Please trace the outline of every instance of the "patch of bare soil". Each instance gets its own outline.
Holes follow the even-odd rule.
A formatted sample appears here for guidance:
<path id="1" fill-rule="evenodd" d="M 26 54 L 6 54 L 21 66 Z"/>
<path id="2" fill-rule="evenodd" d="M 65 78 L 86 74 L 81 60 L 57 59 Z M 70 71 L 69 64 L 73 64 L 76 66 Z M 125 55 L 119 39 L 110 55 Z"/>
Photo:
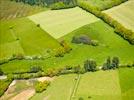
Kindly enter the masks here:
<path id="1" fill-rule="evenodd" d="M 45 81 L 53 81 L 54 79 L 54 77 L 39 77 L 41 78 L 37 78 L 37 80 L 42 82 Z"/>
<path id="2" fill-rule="evenodd" d="M 35 90 L 33 89 L 29 89 L 25 90 L 18 94 L 14 97 L 11 99 L 9 100 L 27 100 L 35 94 Z"/>

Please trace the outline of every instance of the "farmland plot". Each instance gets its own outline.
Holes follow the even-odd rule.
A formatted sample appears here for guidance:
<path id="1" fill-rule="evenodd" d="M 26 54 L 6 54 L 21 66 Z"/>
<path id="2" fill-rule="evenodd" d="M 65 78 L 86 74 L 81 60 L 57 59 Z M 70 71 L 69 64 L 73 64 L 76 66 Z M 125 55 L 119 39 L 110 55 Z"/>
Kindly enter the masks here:
<path id="1" fill-rule="evenodd" d="M 33 16 L 27 17 L 37 24 L 40 24 L 41 28 L 48 32 L 52 36 L 57 39 L 58 38 L 59 38 L 82 26 L 88 24 L 92 23 L 99 20 L 98 18 L 97 18 L 93 15 L 89 13 L 88 13 L 80 8 L 79 7 L 75 7 L 75 8 L 60 10 L 49 11 L 38 13 L 40 14 L 31 15 Z"/>
<path id="2" fill-rule="evenodd" d="M 103 12 L 107 14 L 116 20 L 124 26 L 129 29 L 134 31 L 134 10 L 133 12 L 134 6 L 134 1 L 132 0 L 130 0 L 116 7 L 114 7 Z"/>

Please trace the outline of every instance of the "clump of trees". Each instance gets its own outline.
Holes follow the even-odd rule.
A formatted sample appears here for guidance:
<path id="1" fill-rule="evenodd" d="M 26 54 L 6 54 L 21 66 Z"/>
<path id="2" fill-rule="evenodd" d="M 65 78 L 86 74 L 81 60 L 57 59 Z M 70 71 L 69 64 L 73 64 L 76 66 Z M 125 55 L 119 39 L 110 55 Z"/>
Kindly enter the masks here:
<path id="1" fill-rule="evenodd" d="M 42 82 L 37 81 L 35 84 L 35 89 L 37 93 L 40 93 L 47 89 L 47 88 L 50 84 L 50 81 L 46 81 Z"/>
<path id="2" fill-rule="evenodd" d="M 81 43 L 94 46 L 98 46 L 99 44 L 97 40 L 92 40 L 88 37 L 90 36 L 85 35 L 81 35 L 79 36 L 73 36 L 72 41 L 70 42 L 74 43 L 79 44 Z"/>
<path id="3" fill-rule="evenodd" d="M 97 70 L 96 65 L 97 67 L 96 61 L 95 61 L 91 59 L 87 60 L 84 62 L 84 68 L 86 72 L 90 71 L 93 72 Z"/>
<path id="4" fill-rule="evenodd" d="M 65 5 L 69 5 L 76 6 L 77 2 L 77 0 L 13 0 L 11 1 L 21 2 L 31 5 L 36 5 L 45 7 L 44 6 L 50 7 L 48 6 L 51 6 L 53 4 L 57 3 L 61 2 L 65 4 Z M 59 3 L 58 5 L 60 5 Z M 58 4 L 56 4 L 56 5 L 57 5 Z"/>
<path id="5" fill-rule="evenodd" d="M 102 69 L 103 70 L 115 69 L 119 67 L 119 58 L 117 57 L 113 57 L 111 61 L 111 58 L 109 57 L 105 60 L 107 61 L 103 64 Z"/>
<path id="6" fill-rule="evenodd" d="M 2 70 L 1 69 L 0 67 L 0 75 L 3 75 L 4 74 Z"/>
<path id="7" fill-rule="evenodd" d="M 72 49 L 69 45 L 70 44 L 67 44 L 63 39 L 60 43 L 61 47 L 59 47 L 56 51 L 55 57 L 63 57 L 65 53 L 69 53 Z"/>

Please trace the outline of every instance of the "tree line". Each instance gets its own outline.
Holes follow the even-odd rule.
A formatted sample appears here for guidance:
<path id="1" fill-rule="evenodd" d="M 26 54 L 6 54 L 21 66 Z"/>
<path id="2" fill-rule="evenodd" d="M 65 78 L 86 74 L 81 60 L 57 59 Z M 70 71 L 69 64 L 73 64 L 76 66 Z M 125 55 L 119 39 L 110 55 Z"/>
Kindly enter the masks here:
<path id="1" fill-rule="evenodd" d="M 121 36 L 125 39 L 130 43 L 134 45 L 134 32 L 132 30 L 128 29 L 121 24 L 119 22 L 115 20 L 107 14 L 104 13 L 96 7 L 92 5 L 91 4 L 84 1 L 79 1 L 78 4 L 78 6 L 87 11 L 95 15 L 100 18 L 111 26 L 115 28 L 115 32 Z M 128 0 L 125 0 L 122 2 L 126 1 Z"/>

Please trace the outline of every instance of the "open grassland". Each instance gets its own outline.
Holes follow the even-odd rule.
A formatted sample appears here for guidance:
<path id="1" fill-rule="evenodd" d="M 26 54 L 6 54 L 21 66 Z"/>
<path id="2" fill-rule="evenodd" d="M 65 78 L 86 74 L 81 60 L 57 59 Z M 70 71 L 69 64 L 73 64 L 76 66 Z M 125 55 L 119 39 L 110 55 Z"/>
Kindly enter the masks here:
<path id="1" fill-rule="evenodd" d="M 118 71 L 114 70 L 110 70 L 112 71 L 100 71 L 93 73 L 87 73 L 83 75 L 81 75 L 81 79 L 79 84 L 78 87 L 77 91 L 73 100 L 77 100 L 81 97 L 85 100 L 91 99 L 92 100 L 121 100 L 121 93 L 119 81 L 118 76 Z"/>
<path id="2" fill-rule="evenodd" d="M 121 93 L 119 81 L 118 76 L 118 71 L 114 70 L 110 70 L 112 71 L 98 71 L 98 72 L 82 74 L 76 90 L 74 93 L 74 94 L 71 98 L 71 96 L 73 92 L 72 91 L 74 88 L 76 80 L 77 75 L 74 74 L 64 75 L 57 77 L 55 79 L 47 89 L 47 90 L 42 93 L 38 93 L 34 95 L 31 99 L 31 100 L 35 100 L 39 99 L 42 100 L 46 98 L 49 100 L 77 100 L 81 97 L 85 100 L 91 99 L 92 100 L 121 100 Z"/>
<path id="3" fill-rule="evenodd" d="M 110 8 L 121 3 L 122 2 L 127 1 L 125 0 L 78 0 L 78 2 L 82 2 L 88 4 L 86 5 L 90 4 L 89 5 L 94 7 L 98 9 L 98 10 L 102 10 Z"/>
<path id="4" fill-rule="evenodd" d="M 18 53 L 28 55 L 33 55 L 44 54 L 46 49 L 52 49 L 56 48 L 60 46 L 57 40 L 56 40 L 52 37 L 46 32 L 44 31 L 39 27 L 31 21 L 29 19 L 25 18 L 21 18 L 21 19 L 6 21 L 2 21 L 0 24 L 0 31 L 1 29 L 0 38 L 0 55 L 0 59 L 9 57 L 13 55 Z"/>
<path id="5" fill-rule="evenodd" d="M 75 83 L 75 77 L 78 75 L 74 74 L 71 74 L 67 75 L 63 75 L 56 77 L 57 78 L 53 80 L 51 84 L 47 89 L 47 90 L 41 93 L 38 93 L 34 95 L 31 99 L 32 100 L 46 100 L 44 99 L 49 100 L 70 100 L 71 91 L 72 92 L 74 87 L 73 87 Z"/>
<path id="6" fill-rule="evenodd" d="M 67 65 L 73 66 L 78 64 L 82 66 L 84 61 L 91 58 L 96 60 L 98 65 L 102 65 L 108 56 L 112 57 L 114 56 L 118 56 L 120 59 L 120 63 L 123 64 L 130 64 L 132 63 L 134 59 L 134 55 L 133 50 L 134 52 L 134 46 L 129 44 L 129 43 L 116 34 L 114 33 L 114 29 L 112 28 L 107 24 L 102 21 L 99 21 L 94 23 L 86 25 L 76 30 L 61 38 L 62 39 L 63 39 L 72 47 L 72 51 L 64 56 L 65 57 L 53 57 L 43 60 L 37 60 L 29 61 L 25 60 L 17 61 L 19 60 L 11 61 L 9 63 L 1 65 L 2 70 L 6 73 L 9 73 L 17 71 L 25 71 L 29 70 L 30 66 L 33 64 L 35 64 L 43 66 L 44 71 L 51 68 L 56 68 L 63 67 Z M 89 45 L 77 44 L 71 43 L 72 37 L 76 35 L 77 36 L 81 35 L 85 34 L 91 38 L 91 39 L 99 41 L 99 46 L 94 46 L 96 47 Z"/>
<path id="7" fill-rule="evenodd" d="M 42 7 L 36 6 L 31 6 L 27 4 L 21 3 L 16 3 L 15 1 L 7 0 L 0 0 L 0 20 L 5 20 L 12 19 L 20 17 L 22 17 L 36 13 L 42 11 L 46 10 L 48 8 L 43 7 L 45 8 Z"/>
<path id="8" fill-rule="evenodd" d="M 103 12 L 107 14 L 116 20 L 124 26 L 129 29 L 134 31 L 134 22 L 133 24 L 134 20 L 134 15 L 133 11 L 134 7 L 134 0 L 130 0 L 118 6 L 112 8 L 105 11 Z M 134 37 L 134 34 L 133 35 Z"/>
<path id="9" fill-rule="evenodd" d="M 122 95 L 122 100 L 133 100 L 134 98 L 134 69 L 132 68 L 120 68 L 119 71 L 120 86 L 121 87 Z"/>
<path id="10" fill-rule="evenodd" d="M 42 12 L 41 13 L 30 16 L 29 19 L 30 19 L 37 24 L 40 24 L 41 28 L 48 32 L 52 36 L 57 39 L 58 38 L 59 38 L 82 26 L 88 24 L 92 23 L 100 19 L 97 18 L 93 15 L 89 13 L 88 13 L 80 8 L 79 7 L 75 7 L 75 8 L 59 10 L 48 11 Z"/>

